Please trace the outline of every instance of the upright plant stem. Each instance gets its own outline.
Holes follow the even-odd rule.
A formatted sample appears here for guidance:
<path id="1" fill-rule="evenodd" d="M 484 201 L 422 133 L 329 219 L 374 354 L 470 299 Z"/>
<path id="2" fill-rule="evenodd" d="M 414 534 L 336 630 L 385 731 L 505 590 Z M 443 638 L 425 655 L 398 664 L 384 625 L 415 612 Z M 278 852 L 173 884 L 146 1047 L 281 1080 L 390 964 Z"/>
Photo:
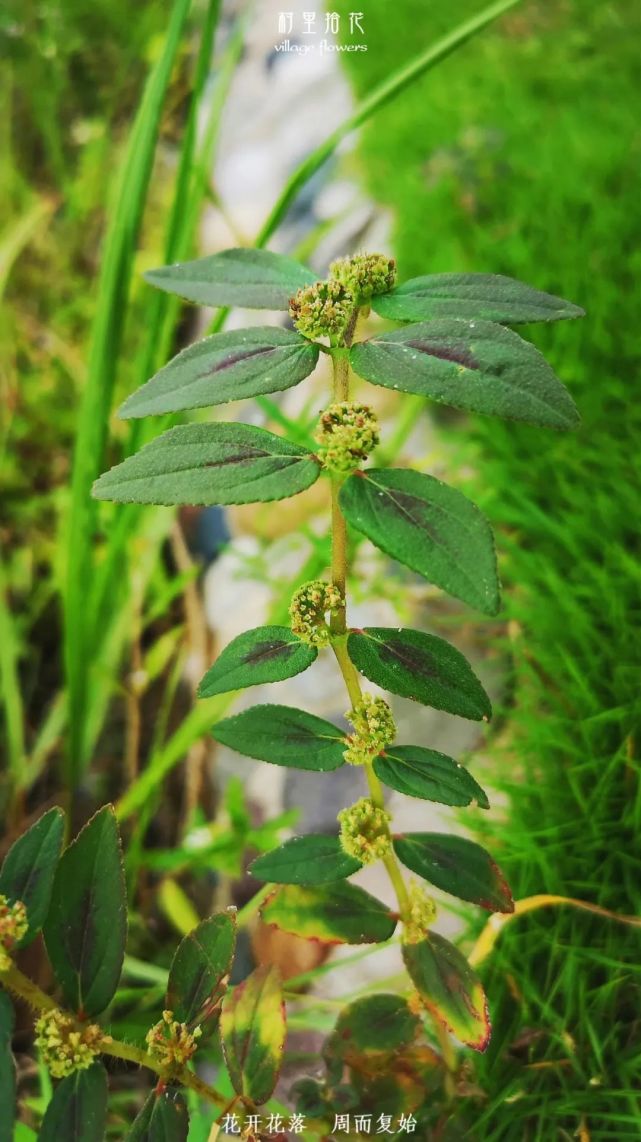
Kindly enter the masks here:
<path id="1" fill-rule="evenodd" d="M 344 680 L 352 708 L 356 707 L 362 699 L 362 692 L 358 673 L 350 659 L 347 649 L 347 615 L 346 596 L 347 574 L 347 537 L 346 522 L 340 507 L 339 494 L 344 477 L 332 474 L 331 481 L 332 527 L 332 583 L 340 593 L 344 604 L 332 614 L 330 621 L 332 647 Z M 359 312 L 356 308 L 340 345 L 332 354 L 333 368 L 333 396 L 335 401 L 348 401 L 350 397 L 350 382 L 348 350 L 352 342 L 357 323 Z M 401 918 L 407 917 L 409 908 L 409 897 L 394 851 L 390 849 L 383 862 L 397 897 Z M 384 810 L 384 798 L 383 789 L 371 763 L 366 763 L 364 767 L 371 800 L 377 808 Z"/>

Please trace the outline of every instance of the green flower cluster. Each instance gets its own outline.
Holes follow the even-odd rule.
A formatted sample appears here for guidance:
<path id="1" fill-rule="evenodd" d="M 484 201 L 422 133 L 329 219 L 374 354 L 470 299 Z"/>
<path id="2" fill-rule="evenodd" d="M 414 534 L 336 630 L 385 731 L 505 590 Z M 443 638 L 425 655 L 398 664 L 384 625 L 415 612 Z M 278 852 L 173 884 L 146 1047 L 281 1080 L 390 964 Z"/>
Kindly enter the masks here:
<path id="1" fill-rule="evenodd" d="M 314 580 L 301 585 L 293 595 L 289 610 L 292 632 L 309 645 L 320 647 L 328 645 L 330 634 L 325 618 L 326 614 L 337 611 L 341 606 L 343 601 L 340 592 L 333 584 L 319 580 Z"/>
<path id="2" fill-rule="evenodd" d="M 434 901 L 423 887 L 415 881 L 411 881 L 408 887 L 409 906 L 404 916 L 404 926 L 402 939 L 405 944 L 415 944 L 421 942 L 426 936 L 429 928 L 436 918 L 436 907 Z"/>
<path id="3" fill-rule="evenodd" d="M 89 1067 L 99 1053 L 99 1043 L 110 1038 L 103 1035 L 101 1028 L 93 1023 L 80 1027 L 72 1017 L 57 1009 L 53 1009 L 42 1014 L 35 1023 L 36 1032 L 35 1043 L 41 1053 L 43 1061 L 54 1078 L 63 1078 L 72 1073 Z"/>
<path id="4" fill-rule="evenodd" d="M 387 811 L 376 806 L 370 798 L 362 798 L 352 806 L 339 812 L 338 817 L 341 826 L 340 841 L 343 850 L 363 864 L 368 864 L 384 857 L 390 852 L 392 843 L 389 828 L 391 817 Z"/>
<path id="5" fill-rule="evenodd" d="M 6 896 L 0 894 L 0 970 L 5 971 L 11 966 L 11 953 L 26 933 L 28 929 L 27 911 L 25 906 L 20 900 L 10 905 Z"/>
<path id="6" fill-rule="evenodd" d="M 365 693 L 360 703 L 345 715 L 354 727 L 355 733 L 347 737 L 348 747 L 343 754 L 345 762 L 356 765 L 368 763 L 395 739 L 396 725 L 389 705 L 381 698 Z"/>
<path id="7" fill-rule="evenodd" d="M 366 304 L 373 297 L 387 292 L 395 286 L 397 279 L 396 261 L 381 254 L 358 254 L 353 256 L 338 259 L 330 265 L 331 279 L 339 282 L 355 299 L 358 305 Z"/>
<path id="8" fill-rule="evenodd" d="M 343 336 L 355 309 L 355 298 L 339 281 L 320 281 L 300 290 L 290 299 L 289 312 L 297 330 L 305 336 L 313 339 L 327 335 L 333 344 Z"/>
<path id="9" fill-rule="evenodd" d="M 320 446 L 320 456 L 326 468 L 339 472 L 349 472 L 359 467 L 379 442 L 379 428 L 377 418 L 370 407 L 357 402 L 344 401 L 331 404 L 321 415 L 315 437 Z"/>
<path id="10" fill-rule="evenodd" d="M 177 1066 L 182 1067 L 191 1059 L 197 1049 L 198 1041 L 202 1034 L 202 1029 L 197 1025 L 191 1032 L 185 1023 L 174 1020 L 172 1011 L 165 1010 L 161 1021 L 157 1023 L 147 1032 L 146 1039 L 150 1053 L 165 1067 Z"/>

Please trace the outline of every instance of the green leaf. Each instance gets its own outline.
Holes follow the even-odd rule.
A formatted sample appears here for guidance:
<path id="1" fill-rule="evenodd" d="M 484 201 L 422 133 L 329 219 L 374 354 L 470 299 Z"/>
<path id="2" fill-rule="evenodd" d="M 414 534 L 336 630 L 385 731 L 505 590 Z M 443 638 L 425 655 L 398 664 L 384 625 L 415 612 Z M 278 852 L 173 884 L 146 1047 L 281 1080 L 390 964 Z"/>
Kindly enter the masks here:
<path id="1" fill-rule="evenodd" d="M 403 469 L 369 469 L 350 476 L 340 491 L 340 503 L 347 520 L 386 553 L 425 577 L 430 582 L 487 614 L 494 615 L 499 611 L 500 598 L 493 538 L 488 522 L 476 506 L 460 492 L 430 476 Z"/>
<path id="2" fill-rule="evenodd" d="M 326 1059 L 338 1059 L 349 1065 L 363 1055 L 375 1053 L 385 1055 L 397 1052 L 411 1044 L 419 1032 L 421 1025 L 419 1017 L 411 1012 L 405 999 L 395 994 L 381 993 L 357 999 L 342 1010 L 331 1035 L 324 1046 L 323 1054 Z"/>
<path id="3" fill-rule="evenodd" d="M 453 318 L 414 325 L 361 342 L 352 348 L 350 359 L 355 372 L 376 384 L 389 388 L 422 395 L 453 407 L 562 430 L 577 427 L 579 416 L 573 400 L 540 352 L 514 332 L 499 325 L 480 320 L 469 322 Z"/>
<path id="4" fill-rule="evenodd" d="M 296 332 L 278 327 L 268 326 L 217 333 L 184 350 L 124 402 L 118 412 L 121 418 L 141 417 L 217 405 L 287 389 L 296 385 L 313 371 L 318 361 L 319 348 Z"/>
<path id="5" fill-rule="evenodd" d="M 290 298 L 300 289 L 317 280 L 312 271 L 291 258 L 263 249 L 236 248 L 193 261 L 148 271 L 144 276 L 147 282 L 159 288 L 201 305 L 214 306 L 241 306 L 246 308 L 287 310 Z"/>
<path id="6" fill-rule="evenodd" d="M 397 919 L 387 906 L 360 888 L 345 882 L 338 882 L 328 887 L 318 888 L 287 886 L 280 888 L 266 901 L 261 913 L 264 922 L 305 938 L 329 944 L 355 944 L 384 942 L 392 936 L 396 927 Z"/>
<path id="7" fill-rule="evenodd" d="M 214 739 L 248 757 L 288 767 L 323 772 L 339 768 L 344 762 L 343 754 L 346 748 L 346 741 L 341 731 L 332 724 L 309 713 L 287 706 L 267 704 L 256 706 L 217 723 L 212 730 Z"/>
<path id="8" fill-rule="evenodd" d="M 407 746 L 391 746 L 374 760 L 374 771 L 385 785 L 407 795 L 451 806 L 467 806 L 474 800 L 483 809 L 489 809 L 488 797 L 466 768 L 448 756 L 433 750 L 411 745 Z"/>
<path id="9" fill-rule="evenodd" d="M 382 317 L 406 321 L 422 321 L 434 318 L 449 318 L 480 319 L 506 324 L 513 324 L 570 319 L 584 316 L 584 312 L 580 307 L 506 276 L 481 273 L 443 273 L 423 276 L 409 280 L 386 294 L 372 299 L 372 308 Z"/>
<path id="10" fill-rule="evenodd" d="M 101 476 L 93 485 L 94 498 L 129 503 L 212 505 L 217 504 L 238 504 L 276 500 L 295 495 L 313 484 L 320 472 L 320 464 L 310 453 L 283 438 L 259 428 L 238 423 L 185 425 L 171 429 Z"/>
<path id="11" fill-rule="evenodd" d="M 169 973 L 166 1001 L 176 1020 L 192 1025 L 199 1024 L 210 1024 L 218 1017 L 221 1001 L 225 992 L 234 954 L 236 935 L 235 912 L 229 911 L 219 913 L 204 921 L 181 941 L 174 956 Z"/>
<path id="12" fill-rule="evenodd" d="M 364 628 L 350 633 L 347 646 L 350 658 L 360 672 L 387 691 L 416 700 L 428 706 L 474 720 L 488 719 L 491 715 L 490 700 L 466 659 L 456 648 L 441 638 L 415 630 L 388 628 Z"/>
<path id="13" fill-rule="evenodd" d="M 394 838 L 394 848 L 398 857 L 405 866 L 442 890 L 464 900 L 473 902 L 488 910 L 509 913 L 514 912 L 514 904 L 508 884 L 501 870 L 487 851 L 475 843 L 459 836 L 436 833 L 409 833 Z"/>
<path id="14" fill-rule="evenodd" d="M 55 875 L 50 909 L 44 928 L 46 947 L 56 977 L 62 988 L 66 1004 L 83 1017 L 95 1017 L 108 1006 L 117 988 L 121 972 L 126 942 L 127 916 L 125 882 L 117 823 L 112 805 L 106 806 L 93 817 L 64 852 Z"/>
<path id="15" fill-rule="evenodd" d="M 287 884 L 314 885 L 329 883 L 347 878 L 363 867 L 359 861 L 345 853 L 337 836 L 316 834 L 291 838 L 280 847 L 258 858 L 250 865 L 249 870 L 253 875 L 267 882 Z"/>
<path id="16" fill-rule="evenodd" d="M 189 1117 L 185 1101 L 180 1094 L 172 1090 L 166 1090 L 159 1094 L 152 1091 L 126 1137 L 127 1142 L 187 1142 L 189 1126 Z"/>
<path id="17" fill-rule="evenodd" d="M 463 1043 L 479 1051 L 484 1051 L 489 1043 L 491 1029 L 484 990 L 479 979 L 459 950 L 453 945 L 435 932 L 430 932 L 429 938 L 414 944 L 408 944 L 403 947 L 403 956 L 407 970 L 428 1011 Z"/>
<path id="18" fill-rule="evenodd" d="M 45 1113 L 39 1135 L 39 1142 L 104 1142 L 107 1120 L 107 1075 L 103 1065 L 95 1063 L 87 1069 L 77 1071 L 62 1080 L 57 1086 Z"/>
<path id="19" fill-rule="evenodd" d="M 287 626 L 264 626 L 245 632 L 232 641 L 222 652 L 213 666 L 207 671 L 198 688 L 198 696 L 203 698 L 264 683 L 275 682 L 292 677 L 306 670 L 318 658 L 316 649 L 301 641 Z"/>
<path id="20" fill-rule="evenodd" d="M 267 1101 L 274 1090 L 280 1070 L 286 1034 L 286 1021 L 280 974 L 276 968 L 265 966 L 259 968 L 227 995 L 224 1001 L 220 1024 L 222 1048 L 234 1091 L 259 1105 Z"/>
<path id="21" fill-rule="evenodd" d="M 11 1048 L 15 1019 L 14 1009 L 11 1000 L 5 991 L 0 991 L 0 1142 L 13 1142 L 13 1136 L 16 1102 L 16 1067 Z"/>
<path id="22" fill-rule="evenodd" d="M 0 870 L 0 892 L 11 902 L 22 901 L 27 910 L 28 930 L 19 945 L 23 947 L 32 941 L 44 924 L 49 907 L 54 877 L 62 846 L 64 827 L 64 813 L 58 808 L 53 808 L 46 813 L 19 838 L 9 849 Z"/>

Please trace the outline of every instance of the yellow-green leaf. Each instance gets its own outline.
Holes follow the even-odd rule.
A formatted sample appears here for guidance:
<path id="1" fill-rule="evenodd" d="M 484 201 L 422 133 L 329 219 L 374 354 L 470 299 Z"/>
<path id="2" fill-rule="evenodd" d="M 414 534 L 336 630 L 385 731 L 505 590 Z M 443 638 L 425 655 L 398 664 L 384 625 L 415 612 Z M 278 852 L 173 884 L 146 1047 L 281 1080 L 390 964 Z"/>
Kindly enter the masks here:
<path id="1" fill-rule="evenodd" d="M 479 1051 L 484 1051 L 489 1041 L 491 1030 L 485 994 L 481 983 L 463 955 L 455 946 L 435 932 L 430 932 L 429 937 L 417 943 L 404 945 L 403 956 L 409 974 L 427 1010 L 462 1042 Z"/>
<path id="2" fill-rule="evenodd" d="M 264 966 L 259 968 L 227 995 L 224 1001 L 220 1024 L 221 1038 L 225 1059 L 234 1091 L 259 1105 L 267 1101 L 273 1092 L 280 1070 L 286 1034 L 286 1018 L 280 976 L 276 968 Z"/>
<path id="3" fill-rule="evenodd" d="M 324 887 L 307 887 L 288 885 L 278 889 L 266 902 L 261 913 L 264 922 L 306 938 L 329 944 L 355 944 L 384 942 L 393 935 L 398 917 L 383 903 L 359 887 L 341 881 Z"/>

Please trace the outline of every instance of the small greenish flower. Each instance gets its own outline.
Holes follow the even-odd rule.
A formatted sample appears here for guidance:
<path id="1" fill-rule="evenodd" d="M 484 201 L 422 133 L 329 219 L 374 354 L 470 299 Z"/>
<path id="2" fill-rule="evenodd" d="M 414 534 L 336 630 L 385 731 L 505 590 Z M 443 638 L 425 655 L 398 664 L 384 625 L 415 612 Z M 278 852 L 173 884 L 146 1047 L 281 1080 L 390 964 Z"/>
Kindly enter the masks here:
<path id="1" fill-rule="evenodd" d="M 80 1025 L 70 1016 L 56 1008 L 42 1014 L 35 1023 L 36 1032 L 35 1043 L 41 1053 L 43 1061 L 54 1078 L 63 1078 L 74 1072 L 88 1068 L 99 1053 L 99 1045 L 101 1041 L 109 1041 L 109 1037 L 104 1035 L 100 1027 L 94 1024 Z"/>
<path id="2" fill-rule="evenodd" d="M 289 312 L 295 326 L 300 333 L 312 339 L 327 336 L 333 342 L 339 341 L 346 329 L 355 309 L 355 299 L 340 282 L 334 280 L 318 282 L 300 290 L 290 299 Z"/>
<path id="3" fill-rule="evenodd" d="M 387 292 L 395 286 L 397 279 L 396 261 L 381 254 L 358 254 L 351 257 L 347 257 L 336 260 L 330 266 L 330 277 L 337 281 L 356 298 L 358 304 L 365 304 L 373 297 Z"/>
<path id="4" fill-rule="evenodd" d="M 436 917 L 436 906 L 434 901 L 423 887 L 415 881 L 411 881 L 408 887 L 409 905 L 404 920 L 404 926 L 402 939 L 405 944 L 416 944 L 425 939 L 429 928 L 433 923 Z"/>
<path id="5" fill-rule="evenodd" d="M 379 443 L 379 428 L 377 418 L 369 406 L 356 402 L 343 401 L 334 403 L 321 413 L 315 437 L 320 446 L 320 457 L 327 468 L 340 472 L 349 472 L 359 467 Z"/>
<path id="6" fill-rule="evenodd" d="M 348 747 L 344 753 L 344 760 L 350 764 L 367 764 L 394 740 L 396 733 L 396 726 L 390 706 L 381 698 L 365 693 L 357 706 L 345 714 L 354 727 L 355 733 L 347 737 Z"/>
<path id="7" fill-rule="evenodd" d="M 157 1023 L 147 1032 L 146 1039 L 150 1053 L 165 1067 L 177 1066 L 182 1067 L 192 1058 L 197 1049 L 198 1041 L 202 1034 L 201 1026 L 197 1026 L 192 1030 L 184 1023 L 174 1020 L 172 1011 L 165 1010 L 161 1021 Z"/>
<path id="8" fill-rule="evenodd" d="M 314 580 L 301 585 L 293 595 L 289 610 L 292 632 L 309 645 L 320 647 L 328 645 L 330 633 L 325 616 L 339 610 L 343 601 L 340 592 L 333 584 L 319 580 Z"/>
<path id="9" fill-rule="evenodd" d="M 338 817 L 341 826 L 340 841 L 343 850 L 363 864 L 368 864 L 384 857 L 390 852 L 392 843 L 389 829 L 390 815 L 387 811 L 376 806 L 370 798 L 362 798 L 352 806 L 339 812 Z"/>
<path id="10" fill-rule="evenodd" d="M 19 900 L 10 905 L 6 896 L 0 894 L 0 971 L 6 971 L 11 965 L 11 954 L 28 930 L 27 912 L 24 903 Z"/>

